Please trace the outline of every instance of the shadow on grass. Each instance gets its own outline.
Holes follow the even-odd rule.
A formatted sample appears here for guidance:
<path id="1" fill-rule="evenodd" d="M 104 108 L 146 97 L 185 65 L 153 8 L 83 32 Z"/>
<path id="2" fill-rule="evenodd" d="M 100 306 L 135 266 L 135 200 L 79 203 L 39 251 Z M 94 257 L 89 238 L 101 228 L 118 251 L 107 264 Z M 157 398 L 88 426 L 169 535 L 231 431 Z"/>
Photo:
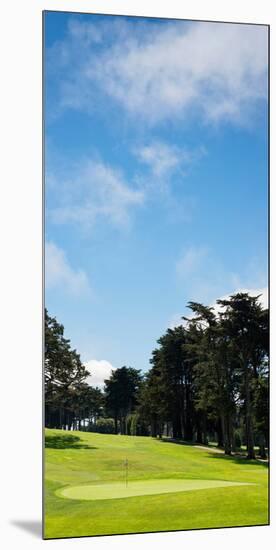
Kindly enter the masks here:
<path id="1" fill-rule="evenodd" d="M 225 460 L 239 464 L 245 464 L 251 466 L 253 466 L 257 464 L 262 466 L 265 468 L 269 467 L 268 461 L 256 458 L 257 459 L 248 459 L 246 455 L 241 453 L 237 453 L 230 456 L 229 455 L 225 455 L 222 448 L 214 445 L 203 445 L 196 443 L 170 438 L 166 438 L 158 439 L 158 441 L 165 443 L 170 443 L 192 447 L 201 447 L 207 451 L 210 458 L 212 458 Z M 211 451 L 208 452 L 208 446 Z"/>
<path id="2" fill-rule="evenodd" d="M 190 446 L 194 446 L 195 444 L 191 442 L 184 441 L 184 440 L 170 438 L 164 437 L 163 438 L 159 438 L 156 440 L 165 443 L 171 443 L 181 445 Z"/>
<path id="3" fill-rule="evenodd" d="M 210 445 L 205 444 L 201 444 L 196 442 L 181 440 L 183 439 L 176 439 L 167 437 L 163 437 L 163 438 L 158 439 L 158 441 L 168 443 L 170 443 L 192 447 L 202 447 L 203 449 L 207 449 L 207 446 L 208 448 L 217 450 L 218 452 L 223 450 L 222 448 L 217 446 L 218 445 L 214 445 L 208 444 Z"/>
<path id="4" fill-rule="evenodd" d="M 62 449 L 94 449 L 98 448 L 82 443 L 78 443 L 81 441 L 80 437 L 73 435 L 68 434 L 64 435 L 45 435 L 45 448 Z"/>
<path id="5" fill-rule="evenodd" d="M 267 469 L 269 466 L 268 462 L 266 461 L 261 460 L 257 458 L 255 459 L 248 459 L 246 455 L 243 455 L 239 454 L 228 456 L 230 455 L 220 454 L 216 454 L 211 452 L 207 454 L 209 454 L 209 458 L 218 459 L 222 459 L 222 460 L 234 463 L 241 465 L 241 464 L 245 464 L 248 466 L 256 466 L 256 464 L 262 466 Z"/>

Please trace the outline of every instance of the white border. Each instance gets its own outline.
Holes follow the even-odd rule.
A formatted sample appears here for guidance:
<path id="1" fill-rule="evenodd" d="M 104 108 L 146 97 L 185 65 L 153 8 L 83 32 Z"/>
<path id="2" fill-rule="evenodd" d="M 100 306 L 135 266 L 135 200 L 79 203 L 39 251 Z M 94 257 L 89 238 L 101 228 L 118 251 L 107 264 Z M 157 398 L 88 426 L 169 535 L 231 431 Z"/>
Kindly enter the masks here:
<path id="1" fill-rule="evenodd" d="M 263 23 L 272 25 L 271 40 L 271 123 L 274 119 L 273 94 L 275 45 L 273 34 L 274 23 L 271 0 L 221 2 L 221 0 L 194 0 L 190 4 L 178 1 L 130 0 L 97 1 L 85 0 L 27 0 L 11 1 L 2 5 L 0 24 L 1 88 L 1 113 L 0 124 L 2 137 L 1 158 L 1 255 L 1 400 L 2 409 L 0 438 L 3 478 L 1 482 L 2 518 L 6 521 L 1 531 L 1 540 L 4 548 L 25 545 L 31 550 L 45 544 L 49 547 L 68 548 L 89 547 L 118 549 L 149 547 L 156 544 L 163 549 L 172 544 L 176 550 L 183 546 L 210 549 L 217 545 L 226 549 L 250 546 L 251 550 L 258 549 L 265 543 L 267 548 L 272 548 L 272 541 L 276 533 L 273 497 L 271 509 L 272 527 L 262 527 L 124 536 L 46 541 L 15 525 L 17 521 L 39 521 L 41 516 L 41 347 L 42 324 L 41 319 L 42 297 L 41 291 L 42 203 L 41 175 L 42 171 L 41 148 L 42 113 L 41 106 L 42 74 L 41 43 L 42 35 L 42 9 L 48 9 L 120 14 Z M 274 205 L 273 176 L 273 153 L 271 163 L 271 200 Z M 271 281 L 275 280 L 274 256 L 271 256 Z M 276 224 L 271 216 L 271 235 Z M 272 398 L 272 428 L 275 409 Z M 275 438 L 271 429 L 273 451 Z M 272 335 L 275 323 L 272 314 Z M 272 338 L 272 366 L 274 347 Z M 271 152 L 274 143 L 271 134 Z"/>

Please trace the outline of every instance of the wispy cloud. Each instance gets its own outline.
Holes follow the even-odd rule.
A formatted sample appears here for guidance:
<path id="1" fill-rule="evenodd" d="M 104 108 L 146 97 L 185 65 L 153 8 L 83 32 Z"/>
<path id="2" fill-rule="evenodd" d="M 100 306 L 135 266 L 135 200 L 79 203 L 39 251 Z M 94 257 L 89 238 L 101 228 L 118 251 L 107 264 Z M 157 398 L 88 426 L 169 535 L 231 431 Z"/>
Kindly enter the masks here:
<path id="1" fill-rule="evenodd" d="M 81 269 L 74 270 L 69 263 L 64 251 L 53 242 L 46 242 L 45 251 L 45 282 L 47 288 L 57 288 L 62 289 L 76 296 L 83 294 L 88 295 L 92 292 L 89 283 L 86 273 Z"/>
<path id="2" fill-rule="evenodd" d="M 177 275 L 181 277 L 182 279 L 188 276 L 197 272 L 201 268 L 203 260 L 207 257 L 209 251 L 207 247 L 203 246 L 189 246 L 182 254 L 176 263 L 176 271 Z"/>
<path id="3" fill-rule="evenodd" d="M 220 311 L 220 307 L 216 304 L 216 300 L 227 298 L 232 294 L 239 292 L 248 293 L 252 296 L 256 296 L 260 295 L 259 301 L 264 308 L 268 307 L 268 298 L 267 277 L 266 272 L 259 269 L 252 272 L 252 266 L 261 265 L 263 263 L 255 258 L 247 262 L 245 266 L 242 274 L 238 274 L 228 269 L 222 259 L 216 255 L 212 249 L 203 245 L 189 245 L 181 254 L 175 265 L 176 281 L 179 288 L 183 308 L 182 313 L 176 312 L 171 315 L 168 324 L 171 328 L 185 323 L 182 319 L 183 315 L 192 317 L 192 313 L 186 306 L 189 301 L 196 301 L 213 307 L 215 312 Z"/>
<path id="4" fill-rule="evenodd" d="M 174 220 L 178 218 L 186 221 L 190 220 L 196 199 L 192 195 L 183 196 L 181 203 L 175 199 L 174 186 L 188 176 L 193 164 L 206 155 L 206 149 L 202 146 L 190 150 L 160 141 L 154 141 L 147 145 L 136 146 L 131 151 L 139 161 L 131 177 L 127 177 L 124 170 L 103 161 L 95 150 L 91 157 L 84 157 L 75 163 L 71 162 L 65 162 L 64 158 L 56 158 L 48 169 L 46 176 L 46 188 L 48 197 L 47 206 L 47 221 L 61 225 L 65 224 L 72 225 L 90 234 L 97 223 L 102 222 L 117 228 L 126 229 L 132 225 L 133 220 L 143 205 L 152 201 L 166 209 L 168 216 L 172 216 Z M 148 171 L 144 166 L 148 165 Z"/>
<path id="5" fill-rule="evenodd" d="M 171 176 L 173 172 L 180 171 L 183 175 L 183 170 L 201 157 L 206 154 L 206 150 L 203 146 L 195 150 L 190 150 L 186 149 L 160 141 L 154 141 L 146 145 L 143 145 L 134 149 L 134 154 L 141 163 L 149 167 L 149 168 L 154 175 L 161 178 Z"/>
<path id="6" fill-rule="evenodd" d="M 78 225 L 89 229 L 97 220 L 101 219 L 116 226 L 125 226 L 129 224 L 130 220 L 130 212 L 133 207 L 143 204 L 144 198 L 144 192 L 140 189 L 135 188 L 127 183 L 122 172 L 106 164 L 99 160 L 84 160 L 74 167 L 68 169 L 66 174 L 56 185 L 55 200 L 55 204 L 48 209 L 50 221 L 61 224 L 68 223 L 74 223 Z"/>
<path id="7" fill-rule="evenodd" d="M 54 64 L 59 63 L 60 87 L 60 104 L 64 108 L 75 108 L 87 111 L 95 109 L 95 93 L 99 101 L 114 100 L 128 113 L 152 124 L 177 117 L 181 119 L 196 113 L 204 120 L 210 122 L 228 121 L 240 123 L 260 101 L 267 98 L 267 30 L 266 26 L 238 25 L 223 23 L 192 23 L 177 21 L 159 25 L 153 23 L 146 25 L 115 18 L 104 21 L 98 20 L 90 24 L 76 19 L 71 22 L 65 41 L 57 43 L 49 53 Z M 70 66 L 70 77 L 64 70 Z"/>
<path id="8" fill-rule="evenodd" d="M 205 303 L 210 303 L 225 292 L 225 289 L 236 287 L 237 279 L 236 275 L 227 269 L 219 256 L 214 251 L 211 247 L 199 244 L 197 245 L 189 245 L 183 250 L 176 262 L 175 267 L 175 281 L 178 289 L 182 296 L 182 303 L 184 308 L 188 301 L 197 301 Z"/>
<path id="9" fill-rule="evenodd" d="M 222 295 L 227 293 L 228 289 L 235 291 L 238 289 L 261 289 L 266 287 L 267 281 L 267 274 L 264 263 L 260 257 L 258 262 L 256 258 L 245 260 L 241 274 L 227 267 L 227 260 L 223 252 L 220 254 L 211 247 L 204 244 L 192 245 L 192 244 L 185 247 L 176 261 L 175 266 L 176 280 L 188 293 L 188 299 L 202 301 L 205 303 L 210 303 L 214 301 L 218 295 Z M 255 265 L 255 269 L 251 268 Z M 263 269 L 259 268 L 263 265 Z"/>

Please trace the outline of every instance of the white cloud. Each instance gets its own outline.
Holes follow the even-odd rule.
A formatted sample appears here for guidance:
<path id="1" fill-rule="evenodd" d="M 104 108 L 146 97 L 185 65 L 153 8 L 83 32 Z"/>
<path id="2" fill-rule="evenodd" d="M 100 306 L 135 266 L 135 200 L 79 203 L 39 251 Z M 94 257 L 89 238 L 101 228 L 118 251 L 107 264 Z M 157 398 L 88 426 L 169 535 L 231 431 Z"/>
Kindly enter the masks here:
<path id="1" fill-rule="evenodd" d="M 202 264 L 202 260 L 208 255 L 208 248 L 203 246 L 200 247 L 190 246 L 184 252 L 176 264 L 176 274 L 182 278 L 192 274 L 196 272 L 200 268 Z"/>
<path id="2" fill-rule="evenodd" d="M 265 310 L 268 306 L 268 287 L 262 288 L 237 288 L 229 293 L 222 296 L 217 299 L 224 300 L 229 299 L 230 295 L 238 293 L 247 293 L 251 296 L 260 296 L 258 301 Z M 178 326 L 186 326 L 187 322 L 181 317 L 185 316 L 191 319 L 194 317 L 194 314 L 188 310 L 188 313 L 184 314 L 185 313 L 176 313 L 172 315 L 169 321 L 168 326 L 172 329 Z M 215 314 L 217 314 L 224 309 L 214 301 L 208 306 L 213 308 Z"/>
<path id="3" fill-rule="evenodd" d="M 46 242 L 45 251 L 45 279 L 46 287 L 51 288 L 55 287 L 66 290 L 66 291 L 78 296 L 81 294 L 90 294 L 90 288 L 87 276 L 85 272 L 81 270 L 74 270 L 70 265 L 64 251 L 52 242 Z"/>
<path id="4" fill-rule="evenodd" d="M 217 254 L 210 248 L 204 245 L 195 246 L 191 245 L 184 250 L 175 265 L 176 276 L 176 281 L 183 297 L 184 294 L 184 305 L 189 301 L 197 301 L 207 305 L 214 305 L 217 299 L 222 296 L 224 297 L 237 292 L 247 292 L 254 296 L 263 293 L 262 303 L 266 308 L 268 299 L 267 286 L 267 278 L 265 260 L 261 258 L 254 258 L 241 267 L 243 271 L 242 276 L 229 270 L 224 263 L 221 256 Z"/>
<path id="5" fill-rule="evenodd" d="M 135 148 L 134 153 L 139 161 L 148 166 L 151 170 L 153 174 L 159 177 L 168 176 L 177 170 L 190 164 L 206 153 L 205 149 L 202 147 L 194 151 L 190 151 L 182 148 L 159 141 L 157 141 Z"/>
<path id="6" fill-rule="evenodd" d="M 228 294 L 225 295 L 219 298 L 221 300 L 225 300 L 229 299 L 230 295 L 232 295 L 238 293 L 248 293 L 250 296 L 255 297 L 259 296 L 259 302 L 263 308 L 267 308 L 268 306 L 268 289 L 269 288 L 266 287 L 262 288 L 257 288 L 253 289 L 245 288 L 238 288 Z M 224 309 L 221 306 L 215 302 L 210 305 L 212 306 L 216 314 Z"/>
<path id="7" fill-rule="evenodd" d="M 91 110 L 101 101 L 111 98 L 119 103 L 127 112 L 153 124 L 163 120 L 170 120 L 174 117 L 185 117 L 196 112 L 206 121 L 219 121 L 224 120 L 240 122 L 260 100 L 267 98 L 267 28 L 262 26 L 222 23 L 191 23 L 176 21 L 160 25 L 152 23 L 142 26 L 137 22 L 125 22 L 120 24 L 114 19 L 103 22 L 97 21 L 97 33 L 95 24 L 79 23 L 72 26 L 65 41 L 56 45 L 51 53 L 53 61 L 60 60 L 61 65 L 67 68 L 62 77 L 61 100 L 63 106 Z M 94 42 L 103 43 L 103 48 L 94 48 Z"/>
<path id="8" fill-rule="evenodd" d="M 181 318 L 185 315 L 184 314 L 176 313 L 172 315 L 168 323 L 168 328 L 173 329 L 179 326 L 186 326 L 186 321 L 185 321 Z"/>
<path id="9" fill-rule="evenodd" d="M 109 361 L 105 360 L 100 360 L 92 359 L 85 363 L 86 369 L 90 372 L 90 376 L 87 378 L 87 382 L 94 387 L 98 386 L 102 389 L 104 386 L 104 380 L 110 378 L 111 372 L 115 369 Z"/>
<path id="10" fill-rule="evenodd" d="M 184 315 L 192 319 L 193 314 L 185 305 L 190 301 L 199 302 L 214 308 L 216 313 L 221 309 L 216 302 L 217 299 L 228 299 L 230 295 L 240 292 L 247 293 L 252 296 L 260 296 L 259 301 L 264 308 L 268 307 L 268 290 L 265 285 L 267 280 L 265 273 L 260 269 L 261 261 L 256 259 L 248 262 L 248 269 L 244 268 L 244 272 L 242 277 L 226 269 L 219 257 L 213 254 L 212 250 L 203 245 L 199 246 L 190 246 L 183 252 L 176 264 L 176 273 L 181 295 L 185 297 L 183 301 L 183 313 L 173 313 L 168 323 L 170 328 L 181 325 L 185 326 L 185 322 L 180 318 Z M 255 277 L 252 280 L 252 271 Z"/>
<path id="11" fill-rule="evenodd" d="M 69 175 L 65 176 L 62 183 L 56 184 L 55 206 L 48 208 L 50 219 L 56 223 L 68 223 L 73 222 L 84 227 L 89 228 L 94 224 L 96 220 L 103 219 L 117 226 L 127 226 L 130 220 L 130 211 L 132 207 L 142 204 L 144 199 L 144 192 L 128 185 L 122 173 L 112 167 L 105 164 L 99 160 L 85 160 L 80 164 L 70 169 Z"/>

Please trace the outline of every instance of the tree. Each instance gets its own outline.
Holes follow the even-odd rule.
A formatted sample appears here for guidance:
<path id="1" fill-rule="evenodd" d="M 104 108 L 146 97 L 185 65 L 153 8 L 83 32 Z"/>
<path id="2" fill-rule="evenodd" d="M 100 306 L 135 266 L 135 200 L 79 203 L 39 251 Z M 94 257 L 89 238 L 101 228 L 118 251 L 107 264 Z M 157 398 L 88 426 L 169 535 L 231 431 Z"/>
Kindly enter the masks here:
<path id="1" fill-rule="evenodd" d="M 203 440 L 207 440 L 206 428 L 208 420 L 214 422 L 219 438 L 219 443 L 224 446 L 226 454 L 231 454 L 233 443 L 233 420 L 235 412 L 236 381 L 234 360 L 229 351 L 229 343 L 225 335 L 221 321 L 215 314 L 213 308 L 194 302 L 189 302 L 188 306 L 193 312 L 194 316 L 190 319 L 186 318 L 189 328 L 191 343 L 186 346 L 194 355 L 195 361 L 195 398 L 197 411 L 201 411 L 203 418 Z"/>
<path id="2" fill-rule="evenodd" d="M 138 398 L 138 406 L 137 410 L 144 425 L 149 427 L 147 430 L 153 437 L 162 436 L 164 421 L 169 417 L 168 408 L 167 390 L 163 382 L 159 362 L 158 360 L 159 350 L 154 350 L 152 360 L 153 366 L 148 373 L 147 373 L 141 386 Z"/>
<path id="3" fill-rule="evenodd" d="M 137 404 L 137 397 L 139 388 L 141 384 L 142 378 L 140 371 L 130 367 L 124 366 L 113 371 L 109 380 L 105 380 L 105 400 L 107 413 L 111 415 L 114 419 L 115 427 L 115 433 L 118 434 L 118 424 L 119 424 L 121 434 L 128 434 L 127 417 L 128 415 L 133 412 Z"/>
<path id="4" fill-rule="evenodd" d="M 267 312 L 263 310 L 259 302 L 259 296 L 253 297 L 246 293 L 238 293 L 225 300 L 218 300 L 217 303 L 224 308 L 221 314 L 220 314 L 225 333 L 229 341 L 232 355 L 235 359 L 239 381 L 239 397 L 242 407 L 245 423 L 246 444 L 247 448 L 247 455 L 249 459 L 255 458 L 254 441 L 254 435 L 256 408 L 256 393 L 258 390 L 258 381 L 263 374 L 264 366 L 267 362 L 268 344 L 268 316 Z"/>
<path id="5" fill-rule="evenodd" d="M 267 457 L 266 453 L 266 449 L 269 445 L 269 381 L 267 373 L 262 373 L 256 381 L 254 403 L 256 422 L 256 427 L 257 437 L 259 445 L 259 451 L 260 457 L 264 459 Z"/>
<path id="6" fill-rule="evenodd" d="M 50 317 L 46 309 L 45 314 L 45 368 L 44 372 L 45 376 L 45 420 L 46 426 L 59 428 L 63 426 L 70 425 L 72 421 L 72 406 L 80 387 L 90 373 L 87 371 L 82 363 L 79 355 L 75 349 L 71 349 L 70 340 L 64 338 L 64 327 L 54 317 Z"/>
<path id="7" fill-rule="evenodd" d="M 172 329 L 168 329 L 166 333 L 158 340 L 159 347 L 153 351 L 151 360 L 152 366 L 146 379 L 146 383 L 141 395 L 140 404 L 140 409 L 144 418 L 148 418 L 151 428 L 152 435 L 163 434 L 165 424 L 168 432 L 168 427 L 172 426 L 172 433 L 174 438 L 183 438 L 187 440 L 193 440 L 194 424 L 197 415 L 194 406 L 193 358 L 185 346 L 189 337 L 187 330 L 181 325 Z"/>

